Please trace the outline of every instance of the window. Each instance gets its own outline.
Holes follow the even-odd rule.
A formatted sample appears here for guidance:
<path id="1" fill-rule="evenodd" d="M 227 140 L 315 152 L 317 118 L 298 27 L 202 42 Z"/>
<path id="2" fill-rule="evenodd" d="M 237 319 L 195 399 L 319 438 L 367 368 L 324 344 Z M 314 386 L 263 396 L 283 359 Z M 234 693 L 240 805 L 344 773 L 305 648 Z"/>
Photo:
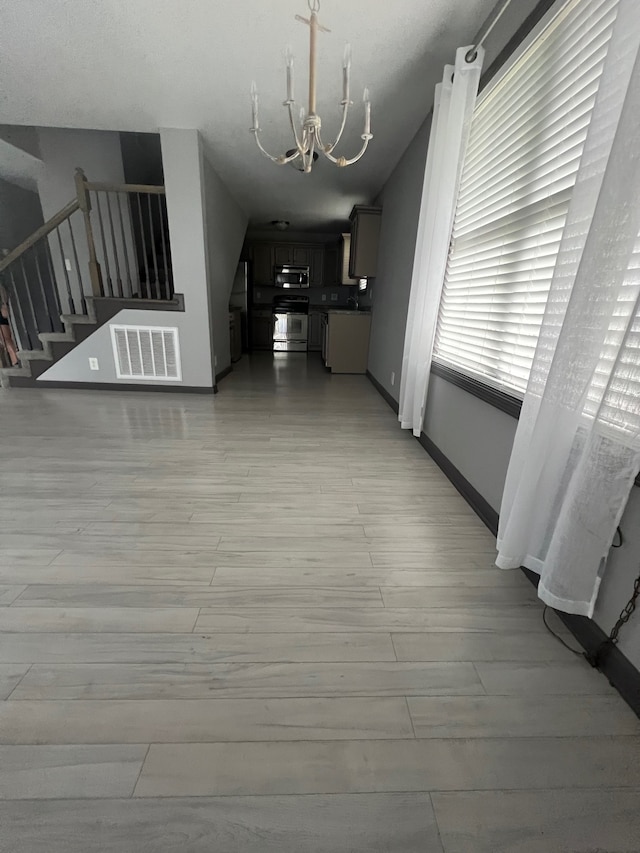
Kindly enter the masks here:
<path id="1" fill-rule="evenodd" d="M 434 360 L 514 396 L 521 398 L 526 388 L 562 234 L 617 9 L 617 0 L 570 0 L 535 32 L 498 81 L 494 81 L 478 100 L 463 169 L 435 341 Z"/>

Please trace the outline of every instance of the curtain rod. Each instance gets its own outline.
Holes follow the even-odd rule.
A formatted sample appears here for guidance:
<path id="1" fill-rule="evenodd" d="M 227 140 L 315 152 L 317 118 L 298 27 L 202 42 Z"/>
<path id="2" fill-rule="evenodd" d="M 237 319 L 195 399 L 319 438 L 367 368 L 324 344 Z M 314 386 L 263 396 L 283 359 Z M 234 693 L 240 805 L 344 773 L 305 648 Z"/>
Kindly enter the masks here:
<path id="1" fill-rule="evenodd" d="M 487 26 L 484 32 L 480 31 L 481 33 L 478 37 L 474 46 L 469 50 L 465 56 L 465 60 L 468 62 L 474 62 L 477 56 L 477 49 L 482 46 L 485 40 L 512 1 L 510 0 L 505 0 L 502 6 Z"/>

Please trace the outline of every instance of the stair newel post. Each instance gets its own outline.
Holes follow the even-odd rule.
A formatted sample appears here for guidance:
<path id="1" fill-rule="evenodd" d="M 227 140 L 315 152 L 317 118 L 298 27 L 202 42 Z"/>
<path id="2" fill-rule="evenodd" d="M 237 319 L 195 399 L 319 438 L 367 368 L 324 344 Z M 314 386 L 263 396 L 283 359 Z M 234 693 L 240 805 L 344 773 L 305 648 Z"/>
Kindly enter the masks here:
<path id="1" fill-rule="evenodd" d="M 75 180 L 76 190 L 79 207 L 83 214 L 86 233 L 89 257 L 89 269 L 92 292 L 93 296 L 98 297 L 103 295 L 102 279 L 100 267 L 97 258 L 94 238 L 90 214 L 91 210 L 91 201 L 89 192 L 87 188 L 87 180 L 84 171 L 78 167 L 75 173 Z"/>

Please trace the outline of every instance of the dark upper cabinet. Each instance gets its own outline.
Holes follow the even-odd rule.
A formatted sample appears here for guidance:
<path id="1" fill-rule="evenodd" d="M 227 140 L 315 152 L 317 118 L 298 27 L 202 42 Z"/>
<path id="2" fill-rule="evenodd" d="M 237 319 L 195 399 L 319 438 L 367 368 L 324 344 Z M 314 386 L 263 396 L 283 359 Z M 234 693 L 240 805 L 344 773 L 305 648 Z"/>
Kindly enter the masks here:
<path id="1" fill-rule="evenodd" d="M 293 245 L 290 247 L 291 251 L 291 263 L 296 266 L 311 266 L 311 258 L 312 250 L 307 246 L 299 246 Z"/>
<path id="2" fill-rule="evenodd" d="M 290 265 L 293 263 L 293 256 L 292 247 L 288 245 L 276 245 L 273 249 L 273 262 L 276 267 Z"/>
<path id="3" fill-rule="evenodd" d="M 325 253 L 324 246 L 320 245 L 309 249 L 309 253 L 310 261 L 309 265 L 310 269 L 310 286 L 315 287 L 323 286 L 324 276 L 324 257 Z"/>
<path id="4" fill-rule="evenodd" d="M 274 284 L 274 263 L 272 246 L 268 244 L 255 244 L 252 248 L 253 272 L 253 283 L 256 285 L 261 285 L 265 286 Z"/>
<path id="5" fill-rule="evenodd" d="M 266 286 L 274 284 L 274 271 L 275 267 L 287 265 L 309 267 L 310 286 L 315 287 L 326 286 L 335 286 L 341 281 L 338 273 L 339 257 L 337 245 L 331 244 L 326 248 L 324 243 L 312 244 L 256 243 L 251 246 L 251 255 L 253 263 L 253 284 Z"/>
<path id="6" fill-rule="evenodd" d="M 336 244 L 330 244 L 325 248 L 324 260 L 323 284 L 328 287 L 334 287 L 341 284 L 341 256 L 340 247 Z"/>
<path id="7" fill-rule="evenodd" d="M 350 216 L 351 222 L 351 239 L 349 269 L 349 277 L 357 279 L 362 278 L 375 277 L 377 272 L 377 264 L 378 248 L 382 209 L 357 205 L 353 209 Z"/>

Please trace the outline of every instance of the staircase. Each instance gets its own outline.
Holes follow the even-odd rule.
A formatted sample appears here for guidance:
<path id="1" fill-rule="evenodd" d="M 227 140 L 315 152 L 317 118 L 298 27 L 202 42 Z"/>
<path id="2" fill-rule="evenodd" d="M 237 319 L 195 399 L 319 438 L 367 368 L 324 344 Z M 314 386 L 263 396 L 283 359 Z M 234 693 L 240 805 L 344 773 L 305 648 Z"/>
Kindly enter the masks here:
<path id="1" fill-rule="evenodd" d="M 143 185 L 90 183 L 80 168 L 75 176 L 76 198 L 0 261 L 0 295 L 19 356 L 19 365 L 0 367 L 0 382 L 4 387 L 35 386 L 37 378 L 123 308 L 166 310 L 183 310 L 182 298 L 174 295 L 164 187 Z M 0 365 L 9 362 L 9 354 L 0 337 Z"/>

